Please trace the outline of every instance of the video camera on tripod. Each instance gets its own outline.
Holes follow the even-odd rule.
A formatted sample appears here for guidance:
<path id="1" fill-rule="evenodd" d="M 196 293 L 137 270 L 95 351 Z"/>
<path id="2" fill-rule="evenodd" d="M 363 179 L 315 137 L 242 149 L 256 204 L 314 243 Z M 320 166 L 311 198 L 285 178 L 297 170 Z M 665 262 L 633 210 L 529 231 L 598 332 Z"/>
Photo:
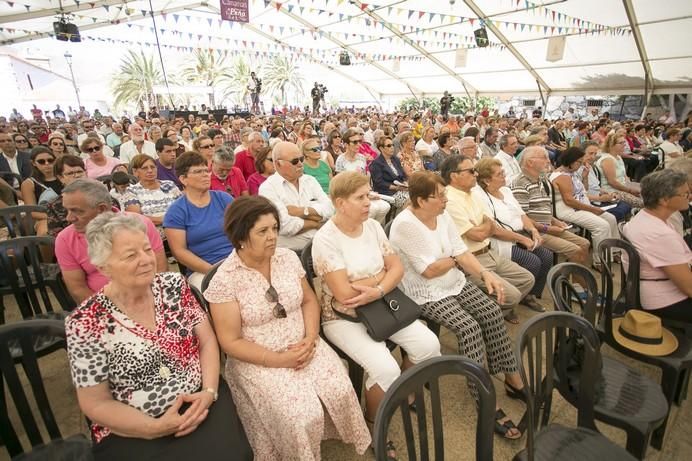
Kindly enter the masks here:
<path id="1" fill-rule="evenodd" d="M 320 98 L 324 98 L 324 94 L 328 92 L 328 90 L 325 85 L 321 84 L 318 84 L 318 89 Z"/>

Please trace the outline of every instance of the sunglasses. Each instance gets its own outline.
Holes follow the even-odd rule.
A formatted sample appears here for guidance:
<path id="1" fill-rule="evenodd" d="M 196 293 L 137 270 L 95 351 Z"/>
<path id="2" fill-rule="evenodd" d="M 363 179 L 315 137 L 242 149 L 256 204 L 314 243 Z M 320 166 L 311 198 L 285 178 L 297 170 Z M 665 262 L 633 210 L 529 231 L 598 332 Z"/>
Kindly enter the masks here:
<path id="1" fill-rule="evenodd" d="M 49 165 L 54 163 L 55 159 L 51 158 L 47 158 L 49 159 L 37 159 L 36 162 L 37 164 L 42 165 Z"/>
<path id="2" fill-rule="evenodd" d="M 206 145 L 200 145 L 200 149 L 206 149 L 214 147 L 214 144 L 210 144 Z"/>
<path id="3" fill-rule="evenodd" d="M 347 142 L 350 144 L 360 144 L 364 141 L 361 139 L 356 139 L 358 140 L 353 140 Z"/>
<path id="4" fill-rule="evenodd" d="M 452 171 L 454 173 L 461 173 L 465 172 L 476 173 L 476 169 L 474 168 L 463 168 L 465 169 L 460 169 Z"/>
<path id="5" fill-rule="evenodd" d="M 388 147 L 386 148 L 393 147 L 393 144 L 389 143 L 391 144 L 386 144 L 382 146 L 384 147 Z"/>
<path id="6" fill-rule="evenodd" d="M 306 150 L 316 153 L 317 153 L 321 152 L 321 148 L 319 147 L 316 147 L 312 148 Z"/>
<path id="7" fill-rule="evenodd" d="M 103 148 L 100 146 L 93 146 L 95 147 L 84 148 L 85 152 L 90 153 L 92 153 L 100 151 Z"/>
<path id="8" fill-rule="evenodd" d="M 265 294 L 265 299 L 270 303 L 275 303 L 273 310 L 273 315 L 277 318 L 287 318 L 287 313 L 283 305 L 279 301 L 279 297 L 277 292 L 275 288 L 270 285 Z"/>
<path id="9" fill-rule="evenodd" d="M 28 140 L 24 139 L 15 139 L 15 144 L 20 144 L 18 143 L 27 144 L 28 142 Z"/>
<path id="10" fill-rule="evenodd" d="M 289 160 L 283 160 L 290 163 L 294 166 L 296 166 L 300 163 L 304 163 L 305 157 L 303 156 L 302 156 Z"/>

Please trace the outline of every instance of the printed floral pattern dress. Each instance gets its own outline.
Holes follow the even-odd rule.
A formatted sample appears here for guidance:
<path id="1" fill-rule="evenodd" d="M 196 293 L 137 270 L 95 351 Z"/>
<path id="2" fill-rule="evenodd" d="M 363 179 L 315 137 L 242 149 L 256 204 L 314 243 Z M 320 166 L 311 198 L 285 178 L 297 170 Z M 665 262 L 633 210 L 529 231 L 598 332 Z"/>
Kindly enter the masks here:
<path id="1" fill-rule="evenodd" d="M 358 453 L 364 453 L 371 441 L 362 413 L 344 366 L 334 351 L 324 341 L 319 341 L 314 357 L 308 366 L 298 371 L 287 368 L 270 368 L 241 361 L 229 357 L 226 364 L 225 377 L 230 386 L 243 424 L 257 461 L 282 460 L 320 460 L 320 441 L 331 438 L 337 438 L 348 444 L 354 444 Z M 276 318 L 273 314 L 274 304 L 266 301 L 265 294 L 270 285 L 263 275 L 245 265 L 235 251 L 221 264 L 204 295 L 210 303 L 239 302 L 243 338 L 274 351 L 283 351 L 289 345 L 303 340 L 305 333 L 302 309 L 303 293 L 301 283 L 305 273 L 296 254 L 289 249 L 277 248 L 271 262 L 271 281 L 287 314 L 287 318 Z"/>
<path id="2" fill-rule="evenodd" d="M 171 405 L 178 395 L 198 392 L 202 384 L 201 368 L 199 352 L 199 341 L 192 328 L 204 320 L 206 315 L 193 296 L 182 275 L 177 273 L 158 273 L 152 283 L 155 306 L 156 331 L 151 331 L 126 316 L 101 290 L 87 300 L 66 319 L 67 346 L 74 387 L 88 387 L 108 382 L 113 398 L 153 417 L 161 416 Z M 112 432 L 107 427 L 91 424 L 92 439 L 97 443 Z"/>

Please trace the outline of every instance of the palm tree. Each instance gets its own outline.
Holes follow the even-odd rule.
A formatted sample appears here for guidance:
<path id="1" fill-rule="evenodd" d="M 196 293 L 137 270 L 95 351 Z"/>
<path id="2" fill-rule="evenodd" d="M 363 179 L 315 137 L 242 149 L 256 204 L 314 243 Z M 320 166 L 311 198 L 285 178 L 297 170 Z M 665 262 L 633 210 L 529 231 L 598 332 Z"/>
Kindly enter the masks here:
<path id="1" fill-rule="evenodd" d="M 242 56 L 238 56 L 233 60 L 231 64 L 222 75 L 220 79 L 222 87 L 222 96 L 224 99 L 231 96 L 234 103 L 242 104 L 246 101 L 248 93 L 247 85 L 250 78 L 251 66 Z"/>
<path id="2" fill-rule="evenodd" d="M 287 57 L 277 55 L 272 60 L 265 64 L 263 72 L 264 77 L 263 82 L 263 88 L 272 93 L 278 90 L 281 96 L 281 104 L 287 104 L 286 97 L 287 91 L 292 89 L 298 98 L 302 97 L 304 93 L 304 80 L 299 71 L 297 66 L 294 61 L 290 61 Z"/>
<path id="3" fill-rule="evenodd" d="M 111 85 L 115 98 L 114 104 L 116 107 L 129 104 L 135 104 L 143 110 L 148 107 L 157 105 L 153 86 L 164 83 L 163 75 L 159 67 L 156 63 L 152 55 L 146 56 L 143 52 L 137 53 L 129 49 L 128 53 L 121 61 L 118 73 L 111 78 Z"/>
<path id="4" fill-rule="evenodd" d="M 211 88 L 209 95 L 209 103 L 212 108 L 215 107 L 215 102 L 214 91 L 216 86 L 224 80 L 224 75 L 228 72 L 229 68 L 225 65 L 226 55 L 222 54 L 217 54 L 211 50 L 197 49 L 194 54 L 197 61 L 183 68 L 180 75 L 189 83 L 199 83 Z"/>

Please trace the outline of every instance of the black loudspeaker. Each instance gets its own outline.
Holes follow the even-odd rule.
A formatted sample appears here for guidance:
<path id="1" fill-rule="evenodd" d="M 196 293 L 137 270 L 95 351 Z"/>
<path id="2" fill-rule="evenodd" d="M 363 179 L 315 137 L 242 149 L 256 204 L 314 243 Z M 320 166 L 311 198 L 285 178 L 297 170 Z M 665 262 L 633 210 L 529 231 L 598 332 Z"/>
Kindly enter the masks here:
<path id="1" fill-rule="evenodd" d="M 474 30 L 474 34 L 476 45 L 479 47 L 487 47 L 489 44 L 489 42 L 486 29 L 483 27 L 476 30 Z"/>
<path id="2" fill-rule="evenodd" d="M 339 59 L 340 65 L 345 66 L 351 65 L 351 64 L 350 56 L 347 51 L 342 51 L 340 54 Z"/>
<path id="3" fill-rule="evenodd" d="M 53 23 L 53 27 L 56 39 L 62 41 L 81 42 L 81 38 L 80 33 L 78 28 L 75 24 L 65 21 L 61 20 Z"/>

